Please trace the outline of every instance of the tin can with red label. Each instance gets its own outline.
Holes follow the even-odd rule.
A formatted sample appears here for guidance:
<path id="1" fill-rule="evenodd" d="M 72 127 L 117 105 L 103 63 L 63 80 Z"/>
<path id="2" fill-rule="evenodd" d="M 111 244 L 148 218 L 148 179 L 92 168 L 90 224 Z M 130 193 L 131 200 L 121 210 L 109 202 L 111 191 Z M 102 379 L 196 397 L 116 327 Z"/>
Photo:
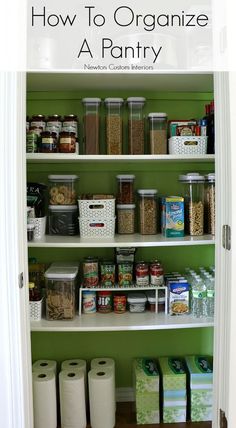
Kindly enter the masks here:
<path id="1" fill-rule="evenodd" d="M 149 284 L 149 266 L 147 262 L 141 261 L 139 262 L 137 262 L 135 266 L 135 271 L 136 285 L 139 286 L 148 286 Z"/>
<path id="2" fill-rule="evenodd" d="M 150 281 L 151 285 L 158 286 L 162 286 L 164 283 L 164 273 L 163 268 L 160 262 L 156 260 L 155 260 L 151 262 L 150 267 Z"/>
<path id="3" fill-rule="evenodd" d="M 125 312 L 126 310 L 126 300 L 127 300 L 125 295 L 115 295 L 113 299 L 114 311 L 115 313 L 120 314 Z"/>

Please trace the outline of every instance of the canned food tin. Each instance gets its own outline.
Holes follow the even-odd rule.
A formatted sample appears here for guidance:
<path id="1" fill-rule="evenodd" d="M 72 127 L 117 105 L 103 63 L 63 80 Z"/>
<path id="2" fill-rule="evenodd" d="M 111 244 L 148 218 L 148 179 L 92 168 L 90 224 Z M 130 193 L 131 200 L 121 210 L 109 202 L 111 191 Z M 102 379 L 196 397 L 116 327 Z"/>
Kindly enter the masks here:
<path id="1" fill-rule="evenodd" d="M 129 262 L 122 262 L 118 264 L 118 282 L 120 287 L 129 287 L 131 284 L 132 286 L 133 278 L 133 263 Z"/>
<path id="2" fill-rule="evenodd" d="M 160 286 L 162 286 L 164 282 L 164 273 L 162 265 L 156 260 L 154 261 L 152 261 L 150 265 L 150 281 L 151 285 Z"/>
<path id="3" fill-rule="evenodd" d="M 89 314 L 91 313 L 95 313 L 96 311 L 96 291 L 83 291 L 82 297 L 83 303 L 83 313 Z"/>
<path id="4" fill-rule="evenodd" d="M 148 263 L 144 262 L 145 261 L 141 261 L 136 263 L 135 269 L 136 285 L 141 286 L 148 286 L 149 284 L 149 268 Z"/>
<path id="5" fill-rule="evenodd" d="M 112 293 L 109 291 L 99 291 L 98 294 L 98 299 L 97 304 L 98 312 L 103 313 L 108 313 L 112 311 Z"/>
<path id="6" fill-rule="evenodd" d="M 83 264 L 83 282 L 85 287 L 95 287 L 97 286 L 99 281 L 98 270 L 98 259 L 93 257 L 88 257 L 84 259 Z"/>
<path id="7" fill-rule="evenodd" d="M 113 298 L 114 312 L 120 314 L 120 313 L 124 313 L 126 310 L 126 296 L 124 295 L 115 295 Z"/>
<path id="8" fill-rule="evenodd" d="M 106 287 L 111 287 L 115 285 L 115 265 L 113 261 L 103 261 L 100 266 L 101 270 L 101 286 Z"/>

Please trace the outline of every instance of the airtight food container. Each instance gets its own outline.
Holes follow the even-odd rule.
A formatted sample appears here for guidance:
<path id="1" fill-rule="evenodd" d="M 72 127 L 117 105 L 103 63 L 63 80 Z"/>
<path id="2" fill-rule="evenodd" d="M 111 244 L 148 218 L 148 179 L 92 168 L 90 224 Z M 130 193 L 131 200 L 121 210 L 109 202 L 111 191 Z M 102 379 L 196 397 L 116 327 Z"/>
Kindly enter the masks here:
<path id="1" fill-rule="evenodd" d="M 76 288 L 76 280 L 78 269 L 76 268 L 51 267 L 47 269 L 44 275 L 45 279 L 46 291 L 46 316 L 47 320 L 69 320 L 74 318 L 75 314 Z"/>
<path id="2" fill-rule="evenodd" d="M 58 235 L 67 236 L 74 235 L 78 234 L 79 230 L 78 217 L 78 209 L 77 205 L 49 205 L 49 235 Z"/>
<path id="3" fill-rule="evenodd" d="M 49 187 L 49 205 L 73 205 L 77 203 L 77 196 L 75 188 L 78 177 L 77 175 L 48 175 Z"/>
<path id="4" fill-rule="evenodd" d="M 140 293 L 134 292 L 136 293 L 128 293 L 127 301 L 128 303 L 129 311 L 137 313 L 144 312 L 145 310 L 147 299 L 146 295 L 144 293 Z"/>
<path id="5" fill-rule="evenodd" d="M 179 180 L 184 186 L 185 217 L 185 221 L 187 232 L 192 236 L 203 235 L 204 231 L 204 189 L 205 177 L 198 173 L 194 172 L 192 173 L 188 173 L 185 175 L 180 175 Z"/>
<path id="6" fill-rule="evenodd" d="M 129 132 L 128 136 L 129 140 L 129 154 L 139 155 L 144 154 L 144 146 L 145 126 L 145 122 L 143 110 L 144 104 L 145 106 L 146 99 L 142 97 L 128 97 L 127 102 L 129 111 L 128 124 L 128 128 Z"/>
<path id="7" fill-rule="evenodd" d="M 99 154 L 99 139 L 100 117 L 100 112 L 101 98 L 82 98 L 82 102 L 84 106 L 84 134 L 85 150 L 85 154 L 92 155 Z"/>
<path id="8" fill-rule="evenodd" d="M 121 98 L 107 98 L 104 100 L 106 107 L 106 138 L 107 154 L 112 155 L 122 155 L 123 133 L 123 127 L 122 108 L 124 100 Z"/>

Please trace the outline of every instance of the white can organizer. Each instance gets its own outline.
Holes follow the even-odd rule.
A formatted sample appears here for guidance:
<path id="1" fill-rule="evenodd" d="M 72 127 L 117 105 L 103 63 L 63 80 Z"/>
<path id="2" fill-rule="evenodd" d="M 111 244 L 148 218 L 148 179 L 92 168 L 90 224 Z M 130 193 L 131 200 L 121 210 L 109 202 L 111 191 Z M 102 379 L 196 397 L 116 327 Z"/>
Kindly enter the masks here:
<path id="1" fill-rule="evenodd" d="M 95 219 L 108 218 L 114 217 L 115 215 L 115 199 L 102 199 L 98 200 L 78 200 L 79 210 L 80 217 L 87 217 Z"/>
<path id="2" fill-rule="evenodd" d="M 115 233 L 115 217 L 111 218 L 101 218 L 103 219 L 96 218 L 80 217 L 79 220 L 80 230 L 80 234 L 81 238 L 101 238 L 99 237 L 113 238 Z"/>
<path id="3" fill-rule="evenodd" d="M 168 142 L 169 154 L 175 155 L 176 154 L 186 154 L 190 155 L 199 154 L 206 154 L 207 152 L 207 137 L 205 136 L 174 136 L 170 138 L 169 138 Z"/>

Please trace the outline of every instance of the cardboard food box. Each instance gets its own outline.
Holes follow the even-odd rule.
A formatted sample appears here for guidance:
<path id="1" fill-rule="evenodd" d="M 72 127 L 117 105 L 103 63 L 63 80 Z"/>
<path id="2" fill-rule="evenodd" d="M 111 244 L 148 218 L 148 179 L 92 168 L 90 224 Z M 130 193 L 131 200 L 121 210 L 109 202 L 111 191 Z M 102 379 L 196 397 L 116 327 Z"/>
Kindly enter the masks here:
<path id="1" fill-rule="evenodd" d="M 168 281 L 168 300 L 169 314 L 172 315 L 179 315 L 188 314 L 190 311 L 190 286 L 187 282 L 186 280 L 176 280 L 172 281 Z"/>
<path id="2" fill-rule="evenodd" d="M 167 237 L 184 237 L 184 198 L 177 196 L 162 197 L 162 202 L 161 213 L 162 211 L 161 220 L 161 224 L 162 234 Z"/>

